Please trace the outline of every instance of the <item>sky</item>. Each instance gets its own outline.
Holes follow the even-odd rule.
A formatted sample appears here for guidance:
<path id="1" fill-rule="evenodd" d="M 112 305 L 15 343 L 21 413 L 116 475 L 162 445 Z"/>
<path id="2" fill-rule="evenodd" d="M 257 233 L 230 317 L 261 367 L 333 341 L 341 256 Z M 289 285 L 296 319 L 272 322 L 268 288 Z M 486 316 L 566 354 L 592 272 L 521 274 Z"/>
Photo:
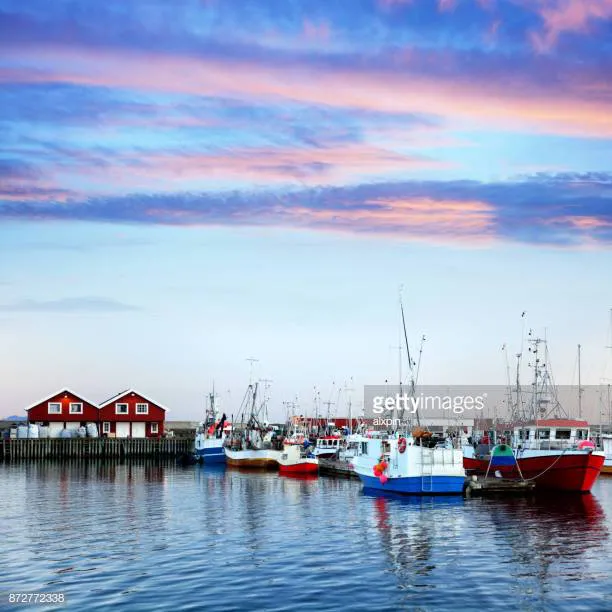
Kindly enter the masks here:
<path id="1" fill-rule="evenodd" d="M 332 413 L 345 414 L 349 397 L 358 411 L 364 385 L 399 380 L 401 292 L 410 348 L 418 356 L 423 336 L 418 382 L 425 384 L 504 384 L 528 333 L 548 338 L 554 380 L 568 385 L 577 383 L 577 344 L 581 344 L 582 382 L 595 385 L 612 382 L 610 315 L 612 299 L 612 0 L 176 0 L 86 1 L 0 0 L 0 415 L 19 414 L 31 403 L 65 386 L 96 402 L 133 387 L 170 408 L 170 419 L 199 419 L 213 382 L 226 412 L 236 414 L 249 380 L 267 380 L 270 412 L 279 419 L 289 410 L 311 415 L 315 400 L 333 402 Z M 524 380 L 532 376 L 524 358 Z"/>

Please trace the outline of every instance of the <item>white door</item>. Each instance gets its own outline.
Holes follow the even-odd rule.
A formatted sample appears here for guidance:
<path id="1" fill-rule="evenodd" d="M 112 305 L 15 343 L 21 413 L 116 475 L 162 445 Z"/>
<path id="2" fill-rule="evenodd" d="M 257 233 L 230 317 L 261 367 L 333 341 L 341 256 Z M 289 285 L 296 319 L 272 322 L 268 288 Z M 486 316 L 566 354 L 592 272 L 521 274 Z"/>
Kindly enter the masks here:
<path id="1" fill-rule="evenodd" d="M 64 422 L 50 422 L 49 425 L 49 437 L 54 438 L 55 438 L 59 437 L 60 433 L 64 428 Z"/>
<path id="2" fill-rule="evenodd" d="M 132 438 L 146 438 L 146 423 L 142 422 L 132 422 Z"/>
<path id="3" fill-rule="evenodd" d="M 116 438 L 125 438 L 129 437 L 130 431 L 130 422 L 116 422 Z"/>

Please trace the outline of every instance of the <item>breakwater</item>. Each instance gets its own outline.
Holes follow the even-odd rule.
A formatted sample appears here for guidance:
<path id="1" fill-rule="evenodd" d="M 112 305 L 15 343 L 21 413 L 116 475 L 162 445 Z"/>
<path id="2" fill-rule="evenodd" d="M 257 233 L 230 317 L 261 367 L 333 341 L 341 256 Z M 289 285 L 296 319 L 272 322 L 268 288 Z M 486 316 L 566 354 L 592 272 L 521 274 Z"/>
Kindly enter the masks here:
<path id="1" fill-rule="evenodd" d="M 138 439 L 88 438 L 46 438 L 42 439 L 0 439 L 0 460 L 6 461 L 24 459 L 70 458 L 105 457 L 141 457 L 174 456 L 191 451 L 193 447 L 193 438 L 142 438 Z"/>

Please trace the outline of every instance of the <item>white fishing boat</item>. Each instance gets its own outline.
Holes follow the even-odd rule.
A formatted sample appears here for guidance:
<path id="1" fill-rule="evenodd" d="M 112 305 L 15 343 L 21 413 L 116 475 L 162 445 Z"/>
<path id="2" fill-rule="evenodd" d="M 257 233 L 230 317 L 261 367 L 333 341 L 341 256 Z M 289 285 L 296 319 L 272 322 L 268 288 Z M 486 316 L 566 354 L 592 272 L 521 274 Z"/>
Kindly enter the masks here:
<path id="1" fill-rule="evenodd" d="M 463 452 L 459 449 L 442 447 L 430 448 L 419 444 L 419 440 L 412 436 L 397 436 L 386 438 L 372 438 L 361 440 L 359 454 L 352 459 L 353 468 L 363 483 L 364 488 L 394 493 L 413 494 L 462 494 L 465 480 L 465 472 L 463 466 Z"/>
<path id="2" fill-rule="evenodd" d="M 257 397 L 258 383 L 249 384 L 242 404 L 240 413 L 241 419 L 239 425 L 234 426 L 231 432 L 226 439 L 223 447 L 227 464 L 237 467 L 261 469 L 278 469 L 280 456 L 282 451 L 273 449 L 271 443 L 265 439 L 268 431 L 264 418 L 267 410 L 265 398 L 261 405 L 257 406 Z"/>

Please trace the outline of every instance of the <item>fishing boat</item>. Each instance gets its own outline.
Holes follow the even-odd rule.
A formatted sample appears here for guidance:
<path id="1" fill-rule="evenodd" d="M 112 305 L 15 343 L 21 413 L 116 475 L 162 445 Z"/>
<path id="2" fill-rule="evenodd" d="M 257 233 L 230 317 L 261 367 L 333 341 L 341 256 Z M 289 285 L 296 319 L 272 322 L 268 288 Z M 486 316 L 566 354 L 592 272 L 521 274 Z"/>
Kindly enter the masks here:
<path id="1" fill-rule="evenodd" d="M 468 474 L 492 475 L 497 472 L 503 478 L 515 480 L 534 480 L 538 489 L 583 492 L 590 491 L 603 467 L 605 457 L 604 453 L 595 450 L 595 445 L 589 439 L 589 430 L 587 421 L 567 419 L 547 419 L 536 421 L 514 429 L 514 440 L 519 442 L 514 448 L 507 444 L 485 445 L 464 449 L 464 466 Z"/>
<path id="2" fill-rule="evenodd" d="M 546 339 L 536 337 L 531 330 L 528 335 L 529 351 L 533 369 L 533 380 L 527 392 L 530 396 L 528 401 L 524 401 L 519 379 L 521 353 L 517 354 L 517 379 L 512 421 L 520 423 L 513 428 L 512 439 L 501 445 L 489 444 L 464 448 L 464 465 L 468 474 L 496 474 L 506 479 L 534 481 L 538 489 L 578 492 L 589 492 L 600 473 L 604 462 L 604 453 L 596 450 L 591 438 L 587 421 L 568 418 L 557 397 L 548 365 L 550 361 Z M 578 345 L 578 407 L 581 414 L 580 355 L 580 345 Z"/>
<path id="3" fill-rule="evenodd" d="M 462 494 L 465 482 L 465 471 L 463 465 L 463 455 L 462 450 L 444 446 L 431 447 L 429 440 L 431 433 L 420 427 L 418 413 L 416 413 L 417 427 L 412 429 L 410 421 L 404 424 L 405 433 L 397 432 L 389 436 L 369 437 L 358 437 L 358 449 L 351 462 L 354 471 L 363 483 L 365 489 L 388 493 L 397 493 L 417 495 L 454 494 Z M 422 337 L 418 364 L 412 359 L 408 341 L 404 309 L 400 292 L 399 302 L 404 341 L 410 378 L 407 390 L 414 395 L 417 382 L 424 337 Z M 401 360 L 400 360 L 400 393 L 402 389 Z M 404 422 L 403 409 L 398 422 Z"/>
<path id="4" fill-rule="evenodd" d="M 319 464 L 319 460 L 302 445 L 289 443 L 285 445 L 283 450 L 278 459 L 279 471 L 282 474 L 314 474 L 318 473 Z"/>
<path id="5" fill-rule="evenodd" d="M 217 398 L 214 391 L 208 395 L 208 404 L 204 421 L 200 423 L 197 429 L 194 442 L 196 459 L 204 462 L 208 464 L 217 463 L 225 463 L 226 459 L 223 447 L 226 435 L 226 415 L 219 416 L 216 400 Z"/>
<path id="6" fill-rule="evenodd" d="M 241 406 L 240 417 L 240 425 L 234 427 L 226 439 L 223 449 L 225 454 L 227 464 L 236 467 L 255 469 L 263 469 L 276 470 L 279 466 L 278 461 L 282 452 L 274 449 L 266 438 L 268 431 L 264 419 L 267 409 L 265 399 L 258 407 L 257 402 L 258 383 L 249 385 Z"/>
<path id="7" fill-rule="evenodd" d="M 395 493 L 419 495 L 446 494 L 462 494 L 465 482 L 465 472 L 463 466 L 463 455 L 461 450 L 452 448 L 430 448 L 419 443 L 421 439 L 397 435 L 389 438 L 372 438 L 361 441 L 359 453 L 352 460 L 353 467 L 366 489 Z"/>

